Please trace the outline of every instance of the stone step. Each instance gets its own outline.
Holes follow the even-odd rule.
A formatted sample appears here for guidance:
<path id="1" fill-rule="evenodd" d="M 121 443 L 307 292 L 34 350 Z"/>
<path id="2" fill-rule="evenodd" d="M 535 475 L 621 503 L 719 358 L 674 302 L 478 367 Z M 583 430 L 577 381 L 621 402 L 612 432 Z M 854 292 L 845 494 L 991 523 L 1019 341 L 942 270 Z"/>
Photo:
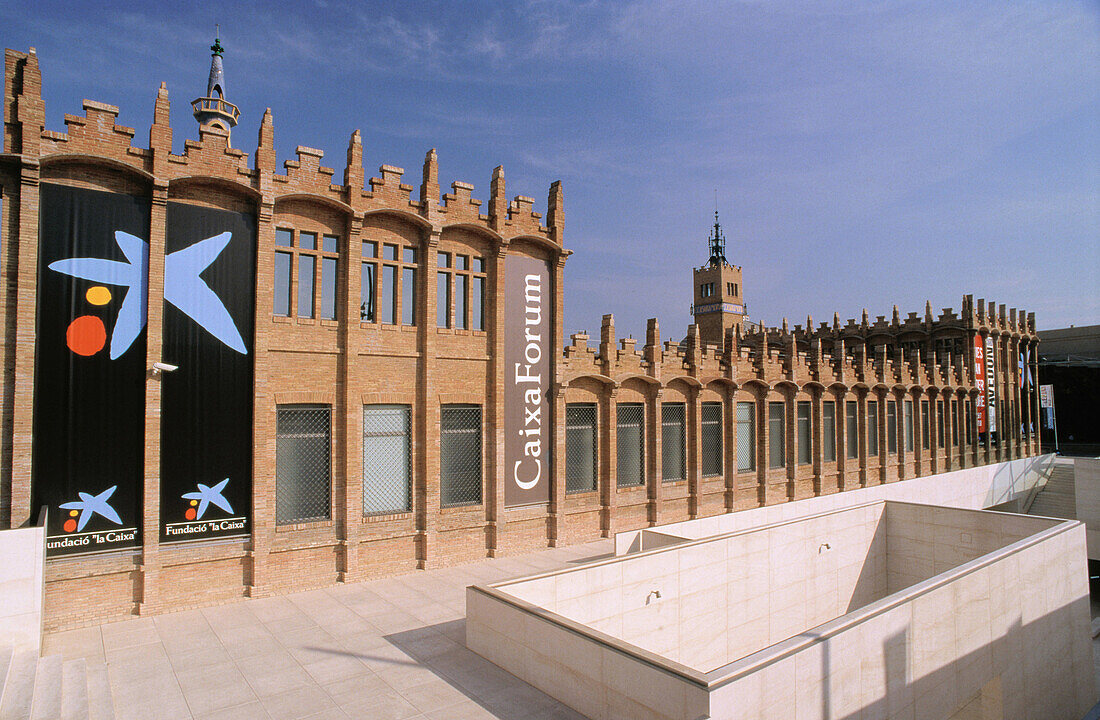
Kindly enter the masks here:
<path id="1" fill-rule="evenodd" d="M 60 720 L 88 720 L 89 712 L 87 664 L 84 658 L 78 658 L 65 661 L 62 667 L 62 684 Z"/>
<path id="2" fill-rule="evenodd" d="M 31 711 L 38 660 L 38 654 L 32 650 L 19 650 L 14 653 L 5 679 L 0 691 L 0 720 L 29 720 Z"/>
<path id="3" fill-rule="evenodd" d="M 87 666 L 87 675 L 89 720 L 115 720 L 115 715 L 107 667 L 102 664 L 97 663 Z"/>
<path id="4" fill-rule="evenodd" d="M 34 690 L 30 716 L 31 720 L 58 720 L 61 716 L 61 705 L 63 658 L 58 655 L 52 655 L 39 658 L 34 684 Z"/>

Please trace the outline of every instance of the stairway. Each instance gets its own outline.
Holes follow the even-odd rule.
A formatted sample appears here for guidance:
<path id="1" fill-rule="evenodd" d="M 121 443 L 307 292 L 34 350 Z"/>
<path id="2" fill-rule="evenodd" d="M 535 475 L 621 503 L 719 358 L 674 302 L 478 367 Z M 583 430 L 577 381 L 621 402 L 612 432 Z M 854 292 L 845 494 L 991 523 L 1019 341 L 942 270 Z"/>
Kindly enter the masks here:
<path id="1" fill-rule="evenodd" d="M 34 650 L 14 650 L 10 647 L 0 647 L 0 720 L 115 720 L 106 666 L 87 662 L 83 657 L 65 661 L 60 655 L 39 656 Z"/>
<path id="2" fill-rule="evenodd" d="M 1028 515 L 1033 515 L 1071 519 L 1076 519 L 1076 507 L 1074 466 L 1071 462 L 1056 462 L 1053 467 L 1052 474 L 1044 488 L 1036 495 L 1032 504 L 1028 510 Z"/>

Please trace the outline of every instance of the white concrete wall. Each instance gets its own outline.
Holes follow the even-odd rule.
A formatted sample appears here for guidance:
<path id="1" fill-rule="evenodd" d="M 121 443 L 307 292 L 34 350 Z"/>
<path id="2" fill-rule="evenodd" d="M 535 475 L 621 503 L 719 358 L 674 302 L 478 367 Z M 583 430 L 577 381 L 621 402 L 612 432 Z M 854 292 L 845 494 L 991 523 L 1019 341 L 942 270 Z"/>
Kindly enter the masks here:
<path id="1" fill-rule="evenodd" d="M 38 651 L 41 643 L 44 590 L 44 572 L 45 528 L 40 525 L 31 527 L 4 530 L 0 530 L 0 646 L 12 645 L 17 648 Z"/>
<path id="2" fill-rule="evenodd" d="M 653 529 L 666 535 L 699 538 L 762 526 L 773 523 L 877 501 L 892 500 L 963 508 L 980 509 L 1023 498 L 1036 484 L 1045 484 L 1053 469 L 1054 454 L 965 469 L 791 502 L 659 526 Z M 615 534 L 616 554 L 621 555 L 638 551 L 642 546 L 641 535 L 649 531 L 643 529 Z"/>
<path id="3" fill-rule="evenodd" d="M 1089 559 L 1100 560 L 1100 458 L 1074 458 L 1075 494 L 1077 519 L 1086 523 L 1088 554 Z"/>
<path id="4" fill-rule="evenodd" d="M 1001 686 L 1004 718 L 1046 720 L 1079 720 L 1097 700 L 1091 645 L 1084 526 L 1061 523 L 1038 539 L 1029 538 L 954 570 L 949 577 L 931 580 L 814 630 L 814 638 L 789 640 L 722 669 L 730 672 L 711 693 L 711 712 L 714 719 L 802 720 L 903 717 L 915 720 L 943 720 L 964 707 L 985 688 Z"/>

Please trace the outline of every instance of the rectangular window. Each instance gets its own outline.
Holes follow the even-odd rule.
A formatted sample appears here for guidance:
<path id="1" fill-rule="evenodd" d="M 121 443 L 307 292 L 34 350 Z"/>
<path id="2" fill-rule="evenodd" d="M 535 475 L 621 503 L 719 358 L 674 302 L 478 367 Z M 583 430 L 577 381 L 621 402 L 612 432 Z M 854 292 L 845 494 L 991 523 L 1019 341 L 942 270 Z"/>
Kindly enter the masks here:
<path id="1" fill-rule="evenodd" d="M 441 504 L 444 508 L 482 503 L 482 407 L 475 405 L 443 405 L 441 409 L 440 472 Z"/>
<path id="2" fill-rule="evenodd" d="M 904 428 L 904 448 L 907 453 L 913 452 L 914 448 L 914 424 L 913 411 L 914 409 L 912 400 L 905 400 L 903 406 Z"/>
<path id="3" fill-rule="evenodd" d="M 377 242 L 371 241 L 363 241 L 362 246 L 362 255 L 366 258 L 377 258 Z"/>
<path id="4" fill-rule="evenodd" d="M 402 267 L 402 325 L 415 326 L 416 292 L 416 267 Z"/>
<path id="5" fill-rule="evenodd" d="M 459 329 L 467 329 L 466 307 L 468 280 L 468 275 L 456 274 L 454 278 L 455 284 L 454 305 L 455 303 L 455 327 Z"/>
<path id="6" fill-rule="evenodd" d="M 363 411 L 363 476 L 362 501 L 364 514 L 411 512 L 410 431 L 410 405 L 365 405 Z"/>
<path id="7" fill-rule="evenodd" d="M 437 275 L 437 327 L 444 328 L 450 328 L 450 305 L 451 301 L 450 284 L 450 274 L 440 271 Z"/>
<path id="8" fill-rule="evenodd" d="M 871 457 L 879 455 L 878 434 L 878 401 L 867 401 L 867 455 Z"/>
<path id="9" fill-rule="evenodd" d="M 945 413 L 942 399 L 936 402 L 937 411 L 938 447 L 941 448 L 945 447 Z"/>
<path id="10" fill-rule="evenodd" d="M 482 331 L 485 329 L 484 316 L 484 291 L 485 277 L 473 277 L 471 304 L 472 321 L 471 326 L 473 330 Z"/>
<path id="11" fill-rule="evenodd" d="M 811 402 L 805 401 L 799 401 L 797 404 L 797 452 L 799 464 L 809 464 L 812 462 L 811 433 Z"/>
<path id="12" fill-rule="evenodd" d="M 336 320 L 336 293 L 338 260 L 334 257 L 321 257 L 321 304 L 320 317 L 323 319 Z"/>
<path id="13" fill-rule="evenodd" d="M 958 407 L 957 400 L 952 399 L 950 412 L 951 418 L 951 429 L 952 445 L 957 447 L 959 443 L 958 422 Z"/>
<path id="14" fill-rule="evenodd" d="M 396 266 L 390 265 L 383 265 L 382 279 L 378 307 L 379 322 L 386 324 L 396 324 L 395 316 L 397 303 Z"/>
<path id="15" fill-rule="evenodd" d="M 314 287 L 315 257 L 308 255 L 299 255 L 298 274 L 298 293 L 297 316 L 301 318 L 314 318 Z"/>
<path id="16" fill-rule="evenodd" d="M 723 416 L 723 407 L 721 402 L 704 402 L 701 406 L 701 471 L 703 477 L 715 477 L 723 474 L 723 440 L 722 436 Z"/>
<path id="17" fill-rule="evenodd" d="M 770 402 L 768 409 L 769 468 L 780 468 L 786 466 L 785 447 L 785 413 L 784 402 Z"/>
<path id="18" fill-rule="evenodd" d="M 921 402 L 922 424 L 922 449 L 927 450 L 930 448 L 930 425 L 929 404 L 929 400 L 922 400 Z"/>
<path id="19" fill-rule="evenodd" d="M 566 491 L 570 493 L 592 491 L 597 489 L 597 449 L 596 434 L 597 408 L 595 404 L 566 404 Z"/>
<path id="20" fill-rule="evenodd" d="M 275 242 L 276 246 L 285 247 L 292 247 L 293 243 L 293 230 L 281 228 L 276 228 L 275 233 Z"/>
<path id="21" fill-rule="evenodd" d="M 640 403 L 618 403 L 616 412 L 617 438 L 617 485 L 621 487 L 644 485 L 645 481 L 644 462 L 644 405 Z"/>
<path id="22" fill-rule="evenodd" d="M 856 401 L 846 401 L 846 425 L 845 429 L 846 443 L 846 459 L 858 459 L 859 455 L 858 432 L 858 406 Z"/>
<path id="23" fill-rule="evenodd" d="M 375 322 L 375 301 L 376 267 L 375 263 L 363 263 L 361 269 L 361 305 L 360 309 L 361 315 L 360 322 Z"/>
<path id="24" fill-rule="evenodd" d="M 662 478 L 664 482 L 678 481 L 686 478 L 685 445 L 686 407 L 684 403 L 662 403 Z"/>
<path id="25" fill-rule="evenodd" d="M 971 446 L 974 442 L 974 417 L 973 400 L 967 400 L 964 405 L 966 417 L 965 428 L 966 426 L 966 443 Z M 1026 429 L 1023 429 L 1024 436 L 1026 437 Z"/>
<path id="26" fill-rule="evenodd" d="M 823 450 L 823 458 L 825 462 L 836 462 L 836 428 L 835 401 L 823 401 L 823 408 L 822 434 Z"/>
<path id="27" fill-rule="evenodd" d="M 291 276 L 292 254 L 281 252 L 275 252 L 274 304 L 273 311 L 275 315 L 284 316 L 289 316 L 291 303 Z"/>
<path id="28" fill-rule="evenodd" d="M 282 525 L 331 519 L 330 444 L 331 412 L 327 405 L 281 405 L 276 408 L 276 523 Z"/>
<path id="29" fill-rule="evenodd" d="M 383 244 L 383 259 L 391 261 L 397 261 L 398 257 L 398 246 L 391 244 Z"/>
<path id="30" fill-rule="evenodd" d="M 437 255 L 437 266 L 440 268 L 450 268 L 450 257 L 449 253 L 443 252 L 439 252 Z"/>
<path id="31" fill-rule="evenodd" d="M 336 236 L 330 235 L 323 235 L 322 240 L 322 251 L 326 253 L 338 253 L 339 240 Z"/>
<path id="32" fill-rule="evenodd" d="M 755 404 L 751 402 L 738 402 L 736 408 L 736 447 L 738 472 L 747 472 L 755 469 Z"/>
<path id="33" fill-rule="evenodd" d="M 310 232 L 299 232 L 299 249 L 304 250 L 317 250 L 316 242 L 317 234 Z"/>
<path id="34" fill-rule="evenodd" d="M 402 262 L 406 264 L 416 264 L 417 260 L 417 249 L 414 247 L 407 247 L 402 247 Z"/>
<path id="35" fill-rule="evenodd" d="M 887 453 L 892 454 L 897 454 L 897 424 L 896 401 L 887 401 Z"/>

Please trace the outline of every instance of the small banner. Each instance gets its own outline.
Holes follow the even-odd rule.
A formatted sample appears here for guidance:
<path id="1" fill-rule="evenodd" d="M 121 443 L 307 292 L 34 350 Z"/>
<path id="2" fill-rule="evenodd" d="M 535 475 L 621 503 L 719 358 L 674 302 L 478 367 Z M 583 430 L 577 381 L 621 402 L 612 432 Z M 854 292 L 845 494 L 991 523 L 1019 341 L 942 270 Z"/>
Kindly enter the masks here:
<path id="1" fill-rule="evenodd" d="M 252 493 L 252 407 L 256 224 L 252 215 L 170 201 L 167 210 L 162 361 L 177 368 L 163 373 L 161 435 L 161 542 L 223 537 L 248 534 Z"/>
<path id="2" fill-rule="evenodd" d="M 985 433 L 987 429 L 986 402 L 986 377 L 985 354 L 985 345 L 981 335 L 974 335 L 974 371 L 975 385 L 978 392 L 975 402 L 975 414 L 978 433 Z"/>
<path id="3" fill-rule="evenodd" d="M 504 403 L 505 443 L 505 506 L 514 506 L 550 502 L 552 433 L 548 392 L 552 383 L 550 357 L 552 342 L 554 297 L 550 281 L 550 269 L 547 261 L 519 255 L 508 255 L 505 262 L 505 337 L 504 341 L 505 377 Z"/>
<path id="4" fill-rule="evenodd" d="M 144 443 L 148 237 L 150 201 L 141 197 L 44 183 L 40 184 L 40 207 L 32 494 L 35 507 L 48 506 L 47 556 L 128 549 L 140 543 L 140 530 Z"/>

